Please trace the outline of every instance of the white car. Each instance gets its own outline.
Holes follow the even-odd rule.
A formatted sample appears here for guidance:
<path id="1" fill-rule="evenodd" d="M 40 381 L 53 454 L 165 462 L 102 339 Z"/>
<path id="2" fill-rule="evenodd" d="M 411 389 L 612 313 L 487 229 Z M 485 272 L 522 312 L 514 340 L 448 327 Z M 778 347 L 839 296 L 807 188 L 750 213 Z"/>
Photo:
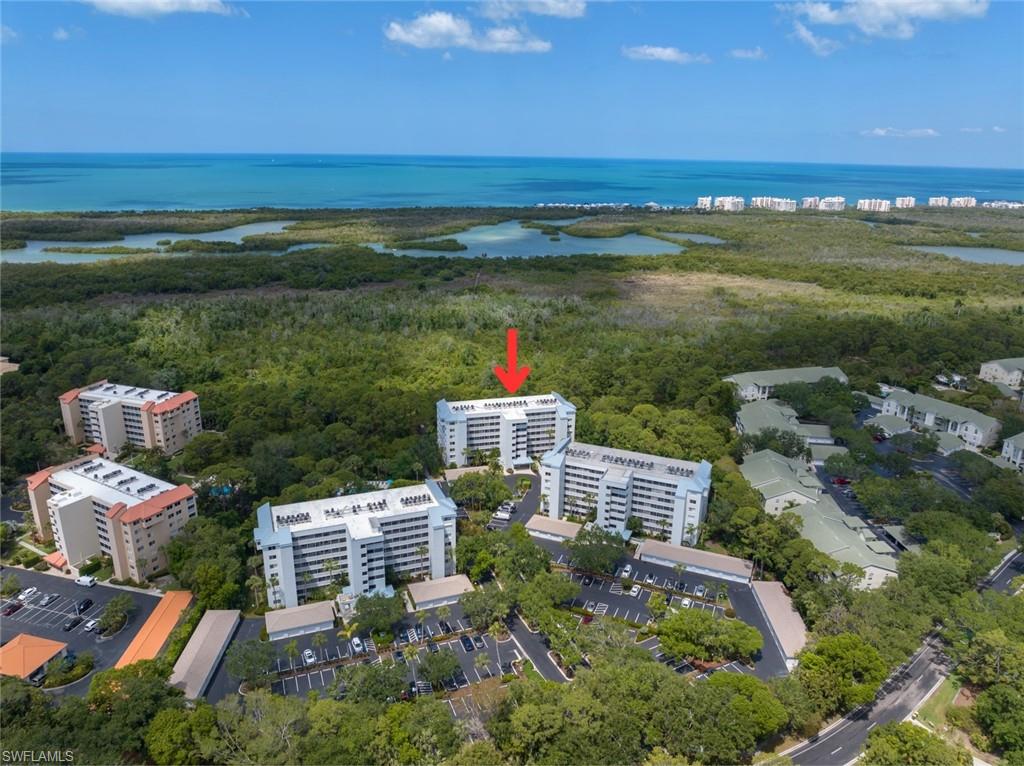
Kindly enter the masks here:
<path id="1" fill-rule="evenodd" d="M 640 584 L 634 584 L 630 591 L 630 596 L 634 597 L 638 597 L 642 590 Z"/>
<path id="2" fill-rule="evenodd" d="M 623 570 L 621 574 L 621 578 L 629 578 L 632 574 L 633 570 L 631 564 L 627 564 Z"/>
<path id="3" fill-rule="evenodd" d="M 84 575 L 76 578 L 74 582 L 78 585 L 86 587 L 93 587 L 96 583 L 96 577 L 89 575 Z"/>
<path id="4" fill-rule="evenodd" d="M 316 659 L 315 655 L 311 649 L 305 649 L 302 654 L 304 663 L 306 666 L 310 666 L 316 664 Z"/>
<path id="5" fill-rule="evenodd" d="M 654 584 L 656 579 L 654 573 L 649 573 L 644 579 L 644 584 Z"/>
<path id="6" fill-rule="evenodd" d="M 689 608 L 691 607 L 693 602 L 690 598 L 686 597 L 687 598 L 683 598 L 681 604 L 683 608 Z"/>
<path id="7" fill-rule="evenodd" d="M 34 596 L 38 592 L 38 588 L 34 587 L 30 587 L 23 590 L 18 594 L 17 599 L 19 601 L 24 602 L 28 600 Z"/>
<path id="8" fill-rule="evenodd" d="M 364 647 L 363 643 L 359 637 L 353 637 L 351 640 L 352 647 L 354 653 L 358 654 L 364 652 Z"/>
<path id="9" fill-rule="evenodd" d="M 83 628 L 83 632 L 91 632 L 96 629 L 99 624 L 99 621 L 94 619 L 86 622 Z"/>

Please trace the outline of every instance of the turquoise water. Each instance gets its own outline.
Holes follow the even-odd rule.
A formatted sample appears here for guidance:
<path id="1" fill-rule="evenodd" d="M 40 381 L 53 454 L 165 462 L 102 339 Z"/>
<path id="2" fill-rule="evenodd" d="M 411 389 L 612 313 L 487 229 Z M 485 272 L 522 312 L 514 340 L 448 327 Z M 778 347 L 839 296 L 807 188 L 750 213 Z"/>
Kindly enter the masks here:
<path id="1" fill-rule="evenodd" d="M 945 255 L 974 262 L 981 263 L 1013 265 L 1024 265 L 1024 252 L 1005 249 L 981 247 L 935 246 L 913 246 L 913 249 L 923 251 Z"/>
<path id="2" fill-rule="evenodd" d="M 613 238 L 582 238 L 562 234 L 558 241 L 554 241 L 537 229 L 525 228 L 517 221 L 509 221 L 499 224 L 474 227 L 458 234 L 428 238 L 428 241 L 453 238 L 467 246 L 467 250 L 455 251 L 440 251 L 412 249 L 402 250 L 391 250 L 378 243 L 367 243 L 376 250 L 405 256 L 424 257 L 450 256 L 455 257 L 482 257 L 516 258 L 536 256 L 557 256 L 596 253 L 618 255 L 650 255 L 681 252 L 683 248 L 668 242 L 641 235 L 631 234 Z"/>
<path id="3" fill-rule="evenodd" d="M 54 210 L 187 209 L 277 207 L 531 206 L 538 203 L 583 202 L 692 205 L 699 195 L 768 195 L 798 198 L 805 195 L 892 198 L 898 195 L 971 195 L 981 200 L 1022 198 L 1024 170 L 866 166 L 826 164 L 525 158 L 305 155 L 144 155 L 3 153 L 0 157 L 3 208 L 7 210 Z"/>
<path id="4" fill-rule="evenodd" d="M 80 263 L 128 257 L 120 254 L 82 253 L 57 253 L 44 251 L 49 247 L 104 247 L 119 246 L 135 248 L 151 248 L 156 252 L 162 249 L 156 242 L 163 240 L 193 239 L 203 241 L 224 241 L 241 243 L 244 236 L 279 232 L 296 221 L 277 221 L 248 224 L 217 231 L 200 233 L 186 233 L 164 232 L 130 235 L 125 235 L 122 239 L 114 241 L 73 241 L 28 240 L 24 249 L 0 251 L 0 261 L 7 263 L 33 263 L 37 262 Z M 288 250 L 304 247 L 296 246 Z"/>

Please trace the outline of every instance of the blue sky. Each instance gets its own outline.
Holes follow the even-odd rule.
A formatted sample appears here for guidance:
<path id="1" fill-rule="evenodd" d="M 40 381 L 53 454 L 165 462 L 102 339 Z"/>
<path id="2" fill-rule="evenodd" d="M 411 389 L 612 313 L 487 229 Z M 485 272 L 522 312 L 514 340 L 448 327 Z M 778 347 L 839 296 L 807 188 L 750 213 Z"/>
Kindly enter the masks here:
<path id="1" fill-rule="evenodd" d="M 850 3 L 625 3 L 549 0 L 466 3 L 231 3 L 224 0 L 97 0 L 93 2 L 2 2 L 2 146 L 5 151 L 319 152 L 678 158 L 1024 167 L 1024 3 L 977 0 L 856 0 Z"/>

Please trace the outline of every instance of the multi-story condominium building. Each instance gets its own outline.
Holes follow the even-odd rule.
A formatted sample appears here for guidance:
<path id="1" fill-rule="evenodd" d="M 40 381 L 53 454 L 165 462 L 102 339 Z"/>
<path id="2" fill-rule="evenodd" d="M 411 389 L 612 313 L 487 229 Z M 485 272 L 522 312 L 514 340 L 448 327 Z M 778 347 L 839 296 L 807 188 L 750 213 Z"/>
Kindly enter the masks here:
<path id="1" fill-rule="evenodd" d="M 696 207 L 701 210 L 712 210 L 712 196 L 702 196 L 697 198 L 697 202 Z"/>
<path id="2" fill-rule="evenodd" d="M 896 208 L 914 208 L 916 205 L 916 198 L 912 196 L 906 196 L 902 197 L 896 197 L 895 204 Z"/>
<path id="3" fill-rule="evenodd" d="M 740 469 L 741 473 L 762 496 L 765 510 L 773 515 L 777 515 L 794 506 L 818 501 L 823 492 L 823 484 L 802 460 L 786 457 L 772 450 L 761 450 L 745 457 Z"/>
<path id="4" fill-rule="evenodd" d="M 801 209 L 818 209 L 820 202 L 820 198 L 816 196 L 811 196 L 809 197 L 803 197 L 801 203 Z"/>
<path id="5" fill-rule="evenodd" d="M 103 458 L 93 456 L 43 470 L 28 478 L 28 493 L 36 527 L 43 539 L 53 539 L 61 557 L 57 564 L 74 572 L 91 557 L 101 554 L 112 559 L 116 578 L 140 581 L 167 567 L 163 548 L 197 512 L 194 491 L 187 485 L 177 486 Z"/>
<path id="6" fill-rule="evenodd" d="M 566 515 L 584 515 L 596 511 L 596 524 L 607 530 L 625 534 L 629 518 L 638 519 L 645 533 L 651 535 L 664 535 L 670 543 L 694 545 L 699 537 L 699 528 L 706 515 L 711 482 L 711 465 L 706 460 L 698 463 L 564 440 L 541 459 L 542 493 L 549 517 L 559 519 Z"/>
<path id="7" fill-rule="evenodd" d="M 757 400 L 743 404 L 737 412 L 735 424 L 739 434 L 756 435 L 770 428 L 782 432 L 789 432 L 798 435 L 808 447 L 815 445 L 831 445 L 835 442 L 828 425 L 800 423 L 796 412 L 790 407 L 776 400 Z"/>
<path id="8" fill-rule="evenodd" d="M 1002 384 L 1014 389 L 1024 388 L 1024 357 L 1016 357 L 989 361 L 982 364 L 978 378 L 996 384 Z"/>
<path id="9" fill-rule="evenodd" d="M 996 442 L 1000 428 L 999 421 L 969 408 L 905 390 L 896 387 L 885 399 L 882 406 L 882 414 L 894 416 L 906 421 L 913 426 L 938 432 L 952 434 L 958 437 L 969 446 L 975 449 L 990 446 Z"/>
<path id="10" fill-rule="evenodd" d="M 728 212 L 738 212 L 743 210 L 745 203 L 743 197 L 735 196 L 724 196 L 720 197 L 716 197 L 714 201 L 714 206 L 716 210 L 720 210 Z"/>
<path id="11" fill-rule="evenodd" d="M 353 596 L 389 592 L 384 573 L 390 568 L 399 577 L 425 576 L 435 579 L 454 574 L 456 534 L 456 506 L 433 480 L 420 485 L 296 503 L 274 507 L 267 502 L 257 510 L 257 526 L 254 533 L 257 550 L 262 551 L 269 606 L 274 607 L 293 607 L 304 601 L 311 592 L 346 577 L 348 584 L 343 592 Z"/>
<path id="12" fill-rule="evenodd" d="M 1013 465 L 1019 470 L 1024 471 L 1024 431 L 1004 440 L 1001 453 L 1001 457 Z"/>
<path id="13" fill-rule="evenodd" d="M 819 201 L 818 209 L 822 211 L 841 211 L 845 210 L 846 204 L 846 199 L 841 196 L 824 197 Z"/>
<path id="14" fill-rule="evenodd" d="M 955 197 L 950 200 L 950 207 L 965 208 L 971 208 L 976 207 L 977 201 L 975 197 Z"/>
<path id="15" fill-rule="evenodd" d="M 830 377 L 844 384 L 848 384 L 848 378 L 839 367 L 805 367 L 737 373 L 722 379 L 735 385 L 739 397 L 745 401 L 763 400 L 773 398 L 775 386 L 799 382 L 813 384 Z"/>
<path id="16" fill-rule="evenodd" d="M 928 202 L 928 206 L 933 207 L 949 207 L 949 198 L 945 196 L 938 196 L 936 197 L 929 197 Z"/>
<path id="17" fill-rule="evenodd" d="M 534 457 L 544 454 L 562 440 L 574 438 L 576 407 L 559 394 L 553 392 L 546 395 L 538 395 L 449 402 L 443 399 L 436 403 L 438 442 L 446 465 L 462 466 L 471 463 L 474 456 L 485 458 L 496 450 L 503 468 L 529 467 Z"/>
<path id="18" fill-rule="evenodd" d="M 767 209 L 779 212 L 792 212 L 796 210 L 796 201 L 791 199 L 775 197 L 753 197 L 751 200 L 751 208 Z"/>
<path id="19" fill-rule="evenodd" d="M 890 212 L 892 204 L 890 200 L 876 199 L 862 199 L 857 201 L 857 210 L 861 211 L 878 212 Z"/>
<path id="20" fill-rule="evenodd" d="M 108 456 L 116 455 L 126 443 L 142 448 L 156 448 L 168 455 L 180 451 L 202 428 L 198 397 L 193 391 L 178 393 L 109 383 L 103 380 L 80 389 L 74 389 L 59 396 L 64 425 L 68 437 L 76 444 L 88 441 L 101 445 Z"/>

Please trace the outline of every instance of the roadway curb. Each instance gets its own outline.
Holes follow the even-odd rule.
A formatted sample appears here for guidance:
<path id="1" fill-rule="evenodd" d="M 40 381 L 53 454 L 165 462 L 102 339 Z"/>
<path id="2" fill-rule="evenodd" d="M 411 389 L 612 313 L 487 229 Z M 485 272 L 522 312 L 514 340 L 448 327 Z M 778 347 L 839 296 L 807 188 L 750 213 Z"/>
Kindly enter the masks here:
<path id="1" fill-rule="evenodd" d="M 931 687 L 919 703 L 902 720 L 905 722 L 915 718 L 918 711 L 936 692 L 946 681 L 949 677 L 948 675 L 944 675 Z"/>

